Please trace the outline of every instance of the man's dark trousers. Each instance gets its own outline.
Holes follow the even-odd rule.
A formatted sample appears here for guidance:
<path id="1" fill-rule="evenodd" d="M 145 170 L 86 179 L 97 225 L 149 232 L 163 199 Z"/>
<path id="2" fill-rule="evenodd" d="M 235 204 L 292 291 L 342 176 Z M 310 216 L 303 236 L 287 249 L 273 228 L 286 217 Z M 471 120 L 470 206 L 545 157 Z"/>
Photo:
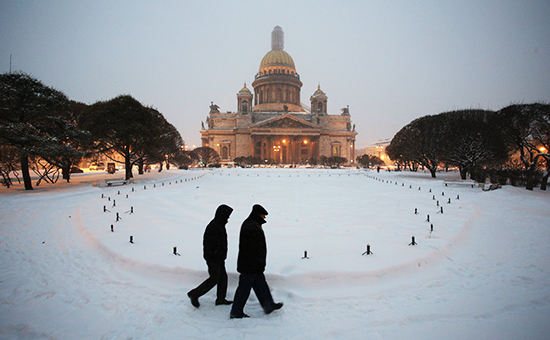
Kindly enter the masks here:
<path id="1" fill-rule="evenodd" d="M 253 289 L 261 305 L 265 310 L 274 304 L 272 296 L 263 273 L 259 274 L 240 274 L 238 287 L 235 293 L 234 299 L 231 311 L 231 315 L 238 317 L 244 315 L 243 309 L 249 297 L 251 289 Z"/>
<path id="2" fill-rule="evenodd" d="M 226 298 L 228 278 L 224 262 L 219 263 L 207 262 L 209 277 L 202 283 L 196 288 L 189 292 L 189 294 L 197 298 L 205 294 L 209 291 L 217 284 L 217 301 L 222 301 Z"/>

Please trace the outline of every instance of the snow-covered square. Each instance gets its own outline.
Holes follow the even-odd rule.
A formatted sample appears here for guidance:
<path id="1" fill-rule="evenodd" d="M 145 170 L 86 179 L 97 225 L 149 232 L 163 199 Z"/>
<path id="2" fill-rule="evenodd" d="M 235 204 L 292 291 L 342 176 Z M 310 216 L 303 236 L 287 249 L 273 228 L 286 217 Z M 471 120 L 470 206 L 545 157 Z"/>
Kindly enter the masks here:
<path id="1" fill-rule="evenodd" d="M 106 174 L 88 172 L 72 176 L 71 184 L 41 185 L 29 193 L 22 188 L 0 189 L 0 339 L 391 339 L 548 339 L 550 335 L 550 210 L 550 193 L 508 186 L 488 192 L 464 182 L 444 182 L 458 179 L 458 174 L 441 172 L 435 180 L 426 173 L 390 172 L 344 169 L 239 169 L 173 170 L 136 176 L 134 184 L 105 188 Z M 226 265 L 229 275 L 228 299 L 232 298 L 238 279 L 236 264 L 240 225 L 257 202 L 269 211 L 264 227 L 268 248 L 266 275 L 275 300 L 284 302 L 284 308 L 265 316 L 253 293 L 244 309 L 252 318 L 239 320 L 229 319 L 229 306 L 214 306 L 214 290 L 202 297 L 200 309 L 192 307 L 186 293 L 207 277 L 206 265 L 202 257 L 202 233 L 220 203 L 234 208 L 227 226 L 229 249 Z"/>

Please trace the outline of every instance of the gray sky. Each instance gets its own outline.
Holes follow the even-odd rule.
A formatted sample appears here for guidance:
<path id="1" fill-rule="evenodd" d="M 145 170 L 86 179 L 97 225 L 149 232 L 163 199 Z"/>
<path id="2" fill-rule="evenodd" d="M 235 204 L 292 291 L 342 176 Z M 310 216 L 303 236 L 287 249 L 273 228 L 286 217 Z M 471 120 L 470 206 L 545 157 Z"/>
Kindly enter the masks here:
<path id="1" fill-rule="evenodd" d="M 293 58 L 302 82 L 302 102 L 307 103 L 319 84 L 328 97 L 329 114 L 339 114 L 341 108 L 349 105 L 352 120 L 358 133 L 356 147 L 363 148 L 383 139 L 391 139 L 399 129 L 417 117 L 456 109 L 473 108 L 497 110 L 511 103 L 541 101 L 550 102 L 550 0 L 487 1 L 483 0 L 437 1 L 323 1 L 136 1 L 38 1 L 4 0 L 0 2 L 0 72 L 8 72 L 12 55 L 12 71 L 21 70 L 62 91 L 71 99 L 90 104 L 129 93 L 145 105 L 157 108 L 180 132 L 187 145 L 200 145 L 200 122 L 206 120 L 211 100 L 223 111 L 236 111 L 236 95 L 245 81 L 250 89 L 261 60 L 271 48 L 271 32 L 277 24 L 285 31 L 285 49 Z"/>

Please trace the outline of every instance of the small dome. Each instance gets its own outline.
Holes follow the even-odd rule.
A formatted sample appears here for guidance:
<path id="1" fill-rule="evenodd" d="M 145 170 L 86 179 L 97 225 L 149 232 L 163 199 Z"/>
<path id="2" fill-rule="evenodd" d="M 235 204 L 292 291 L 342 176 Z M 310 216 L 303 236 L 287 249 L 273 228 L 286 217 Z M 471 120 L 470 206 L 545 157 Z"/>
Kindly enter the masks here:
<path id="1" fill-rule="evenodd" d="M 320 85 L 319 83 L 318 88 L 314 93 L 313 96 L 315 97 L 321 95 L 325 95 L 325 93 L 320 89 Z"/>
<path id="2" fill-rule="evenodd" d="M 246 83 L 245 81 L 244 86 L 239 92 L 239 94 L 250 93 L 252 92 L 247 88 Z"/>

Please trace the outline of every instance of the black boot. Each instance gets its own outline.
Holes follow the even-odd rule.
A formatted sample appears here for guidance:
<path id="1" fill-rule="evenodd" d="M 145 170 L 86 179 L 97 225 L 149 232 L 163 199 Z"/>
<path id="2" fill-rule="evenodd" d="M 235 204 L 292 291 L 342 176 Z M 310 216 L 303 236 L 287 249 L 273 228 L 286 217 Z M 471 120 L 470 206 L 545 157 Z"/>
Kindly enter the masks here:
<path id="1" fill-rule="evenodd" d="M 269 314 L 275 310 L 277 310 L 283 307 L 283 303 L 281 302 L 277 303 L 274 303 L 269 307 L 264 310 L 265 312 L 265 314 Z"/>
<path id="2" fill-rule="evenodd" d="M 220 300 L 216 300 L 215 304 L 216 306 L 221 305 L 230 305 L 234 302 L 233 301 L 225 300 L 227 299 L 224 299 Z"/>
<path id="3" fill-rule="evenodd" d="M 191 301 L 191 303 L 194 307 L 198 308 L 200 307 L 200 303 L 199 302 L 198 297 L 195 296 L 190 293 L 187 294 Z"/>

